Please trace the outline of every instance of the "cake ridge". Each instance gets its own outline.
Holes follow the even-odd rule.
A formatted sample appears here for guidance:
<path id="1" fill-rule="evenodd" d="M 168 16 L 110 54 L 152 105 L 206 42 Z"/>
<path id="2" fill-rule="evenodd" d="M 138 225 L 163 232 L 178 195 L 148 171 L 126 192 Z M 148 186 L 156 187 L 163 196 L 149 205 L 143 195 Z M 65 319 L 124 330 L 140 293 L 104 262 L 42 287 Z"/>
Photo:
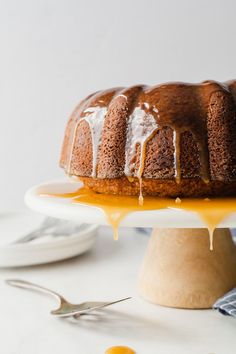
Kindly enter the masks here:
<path id="1" fill-rule="evenodd" d="M 127 122 L 129 117 L 132 112 L 140 93 L 143 89 L 143 85 L 139 85 L 126 88 L 122 88 L 114 97 L 109 106 L 104 122 L 104 128 L 101 143 L 101 151 L 99 152 L 98 163 L 98 178 L 112 178 L 112 174 L 115 172 L 117 176 L 122 176 L 124 172 L 125 160 L 125 145 L 127 130 Z"/>
<path id="2" fill-rule="evenodd" d="M 211 190 L 212 181 L 220 181 L 226 183 L 236 180 L 236 81 L 232 80 L 221 83 L 213 80 L 208 80 L 201 83 L 190 84 L 181 82 L 167 83 L 154 86 L 138 85 L 126 88 L 122 87 L 97 92 L 87 97 L 73 112 L 68 124 L 63 145 L 60 164 L 68 174 L 94 179 L 90 184 L 95 184 L 97 179 L 106 181 L 112 190 L 112 179 L 122 179 L 130 176 L 139 179 L 162 181 L 171 180 L 176 189 L 181 190 L 182 182 L 186 179 L 203 180 L 207 186 L 199 182 L 203 190 Z M 148 193 L 147 183 L 144 182 L 144 192 Z"/>

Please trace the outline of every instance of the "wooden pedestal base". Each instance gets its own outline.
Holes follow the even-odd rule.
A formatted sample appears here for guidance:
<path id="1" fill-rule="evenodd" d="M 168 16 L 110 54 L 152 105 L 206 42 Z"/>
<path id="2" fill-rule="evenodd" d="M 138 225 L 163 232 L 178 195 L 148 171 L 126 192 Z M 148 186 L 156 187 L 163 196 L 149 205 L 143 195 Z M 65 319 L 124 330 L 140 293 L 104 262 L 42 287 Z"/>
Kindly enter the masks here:
<path id="1" fill-rule="evenodd" d="M 141 295 L 147 300 L 153 303 L 171 307 L 195 309 L 211 308 L 214 302 L 229 290 L 236 286 L 236 248 L 233 242 L 229 229 L 217 229 L 214 233 L 214 250 L 210 252 L 208 229 L 154 229 L 145 256 L 139 280 L 139 286 Z"/>

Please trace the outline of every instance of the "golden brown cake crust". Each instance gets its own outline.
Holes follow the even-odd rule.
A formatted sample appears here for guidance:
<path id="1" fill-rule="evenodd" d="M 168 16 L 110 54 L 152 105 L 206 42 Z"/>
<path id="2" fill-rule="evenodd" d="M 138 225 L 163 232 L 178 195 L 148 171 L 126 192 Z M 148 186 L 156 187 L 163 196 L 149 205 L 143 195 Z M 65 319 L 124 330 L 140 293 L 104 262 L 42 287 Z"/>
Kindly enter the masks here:
<path id="1" fill-rule="evenodd" d="M 214 181 L 207 183 L 198 178 L 194 179 L 182 179 L 178 185 L 174 180 L 154 180 L 142 179 L 142 192 L 144 196 L 173 197 L 173 198 L 180 197 L 201 197 L 230 196 L 235 195 L 236 185 L 236 181 L 232 182 Z M 98 193 L 125 195 L 134 195 L 138 196 L 140 193 L 140 187 L 139 180 L 136 178 L 131 182 L 125 177 L 114 179 L 102 179 L 86 177 L 79 177 L 79 180 L 81 180 L 86 188 L 90 189 Z"/>
<path id="2" fill-rule="evenodd" d="M 67 174 L 79 177 L 84 182 L 85 186 L 101 193 L 108 193 L 132 195 L 138 195 L 140 191 L 140 185 L 137 177 L 142 177 L 143 194 L 170 197 L 184 196 L 188 197 L 236 195 L 236 81 L 221 83 L 213 81 L 206 81 L 200 84 L 171 83 L 150 87 L 141 85 L 128 88 L 116 88 L 105 91 L 100 91 L 91 95 L 81 102 L 70 117 L 66 130 L 61 156 L 60 164 Z M 134 153 L 130 155 L 127 163 L 127 144 L 129 123 L 133 113 L 137 107 L 144 116 L 140 126 L 150 127 L 150 115 L 156 124 L 156 128 L 145 141 L 145 147 L 141 141 L 136 141 Z M 95 112 L 100 110 L 105 109 L 104 119 L 101 124 L 101 134 L 97 145 L 96 162 L 94 158 L 94 139 L 93 132 L 97 127 L 91 119 L 100 119 L 99 114 L 92 116 L 90 111 Z M 140 169 L 144 148 L 145 156 L 142 169 Z M 130 182 L 127 176 L 134 178 L 134 182 Z"/>

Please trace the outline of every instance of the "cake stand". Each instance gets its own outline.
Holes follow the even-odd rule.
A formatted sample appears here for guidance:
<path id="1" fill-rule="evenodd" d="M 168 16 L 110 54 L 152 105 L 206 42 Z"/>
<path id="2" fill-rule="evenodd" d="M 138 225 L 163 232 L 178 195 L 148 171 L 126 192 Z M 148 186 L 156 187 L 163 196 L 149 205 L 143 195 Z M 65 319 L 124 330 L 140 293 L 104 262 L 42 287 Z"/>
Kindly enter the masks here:
<path id="1" fill-rule="evenodd" d="M 193 212 L 173 209 L 161 209 L 163 210 L 136 211 L 129 214 L 121 221 L 120 226 L 133 227 L 152 227 L 153 231 L 146 252 L 139 276 L 139 287 L 140 293 L 145 299 L 154 303 L 170 307 L 195 309 L 200 308 L 211 308 L 216 300 L 236 285 L 236 248 L 232 240 L 229 228 L 236 227 L 236 213 L 231 214 L 220 223 L 214 234 L 214 250 L 210 252 L 208 230 L 198 214 Z M 79 182 L 63 181 L 52 181 L 32 188 L 25 194 L 25 201 L 28 207 L 36 211 L 49 216 L 91 224 L 108 225 L 106 216 L 101 208 L 81 204 L 73 204 L 70 199 L 42 196 L 42 194 L 70 193 L 82 186 Z"/>

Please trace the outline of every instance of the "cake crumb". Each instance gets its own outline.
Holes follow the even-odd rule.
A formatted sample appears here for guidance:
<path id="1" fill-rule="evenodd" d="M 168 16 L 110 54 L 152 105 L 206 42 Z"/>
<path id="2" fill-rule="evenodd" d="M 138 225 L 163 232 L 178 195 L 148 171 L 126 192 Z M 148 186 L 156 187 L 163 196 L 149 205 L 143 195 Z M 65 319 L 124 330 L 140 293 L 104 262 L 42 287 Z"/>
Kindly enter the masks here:
<path id="1" fill-rule="evenodd" d="M 209 202 L 211 200 L 208 198 L 206 198 L 203 200 Z"/>
<path id="2" fill-rule="evenodd" d="M 180 204 L 181 202 L 181 200 L 178 196 L 175 200 L 176 205 L 177 204 Z"/>
<path id="3" fill-rule="evenodd" d="M 127 176 L 128 181 L 131 183 L 135 182 L 134 181 L 134 177 Z"/>

